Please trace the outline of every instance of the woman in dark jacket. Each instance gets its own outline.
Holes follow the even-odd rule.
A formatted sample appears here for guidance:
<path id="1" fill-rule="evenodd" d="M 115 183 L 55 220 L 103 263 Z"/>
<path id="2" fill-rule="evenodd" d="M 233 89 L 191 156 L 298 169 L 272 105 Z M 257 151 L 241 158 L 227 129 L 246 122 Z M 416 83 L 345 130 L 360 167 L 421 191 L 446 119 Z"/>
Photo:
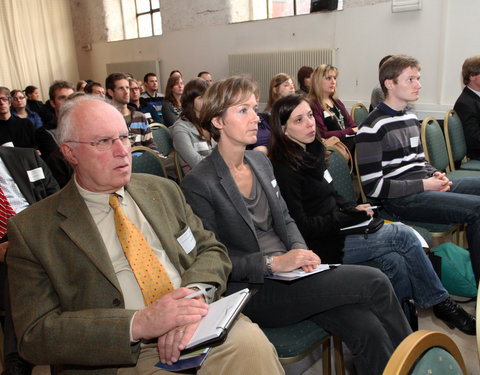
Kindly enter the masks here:
<path id="1" fill-rule="evenodd" d="M 439 318 L 469 334 L 475 334 L 475 319 L 454 302 L 450 298 L 426 256 L 419 240 L 410 228 L 401 224 L 386 224 L 375 233 L 343 235 L 340 228 L 357 224 L 374 215 L 369 204 L 357 205 L 342 198 L 335 190 L 331 184 L 332 179 L 328 171 L 323 145 L 316 140 L 315 123 L 311 107 L 303 96 L 293 95 L 278 100 L 272 109 L 271 122 L 272 136 L 269 155 L 273 165 L 276 179 L 291 215 L 295 221 L 309 248 L 313 250 L 322 258 L 322 262 L 340 262 L 351 264 L 374 260 L 381 265 L 381 269 L 390 279 L 400 301 L 411 297 L 420 308 L 434 307 L 434 312 Z"/>

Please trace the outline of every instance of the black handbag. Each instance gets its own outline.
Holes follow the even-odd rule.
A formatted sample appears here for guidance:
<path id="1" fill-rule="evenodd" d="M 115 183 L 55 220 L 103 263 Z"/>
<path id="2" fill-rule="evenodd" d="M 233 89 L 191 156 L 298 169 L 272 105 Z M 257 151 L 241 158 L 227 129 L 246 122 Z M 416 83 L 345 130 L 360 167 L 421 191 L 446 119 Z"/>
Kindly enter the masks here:
<path id="1" fill-rule="evenodd" d="M 377 217 L 373 217 L 371 221 L 366 225 L 342 230 L 339 232 L 345 235 L 356 234 L 364 234 L 365 238 L 367 238 L 369 233 L 374 233 L 380 229 L 384 224 L 384 220 L 381 218 Z"/>

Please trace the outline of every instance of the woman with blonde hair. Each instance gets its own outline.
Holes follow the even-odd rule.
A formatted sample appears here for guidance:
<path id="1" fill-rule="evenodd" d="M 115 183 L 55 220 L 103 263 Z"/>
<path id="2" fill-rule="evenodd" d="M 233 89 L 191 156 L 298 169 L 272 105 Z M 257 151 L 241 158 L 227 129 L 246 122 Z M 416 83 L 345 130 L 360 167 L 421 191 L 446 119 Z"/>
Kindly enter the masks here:
<path id="1" fill-rule="evenodd" d="M 312 84 L 308 97 L 310 101 L 316 124 L 318 136 L 325 139 L 335 136 L 339 138 L 349 149 L 352 155 L 355 147 L 354 136 L 357 130 L 357 126 L 351 117 L 343 104 L 336 95 L 336 82 L 338 75 L 338 69 L 332 65 L 322 64 L 313 71 Z"/>
<path id="2" fill-rule="evenodd" d="M 269 98 L 266 106 L 264 112 L 270 113 L 274 103 L 280 98 L 289 95 L 293 94 L 295 91 L 295 86 L 291 77 L 287 74 L 283 73 L 279 73 L 273 77 L 270 84 L 269 93 Z"/>
<path id="3" fill-rule="evenodd" d="M 213 84 L 204 94 L 200 120 L 203 128 L 209 130 L 218 144 L 211 154 L 199 163 L 183 180 L 181 185 L 188 203 L 203 222 L 205 229 L 213 231 L 219 241 L 226 245 L 233 266 L 227 286 L 227 295 L 247 287 L 258 291 L 242 312 L 262 327 L 280 327 L 308 319 L 343 339 L 353 354 L 355 367 L 359 375 L 374 375 L 381 374 L 394 349 L 411 331 L 398 303 L 388 278 L 378 270 L 371 267 L 346 265 L 289 282 L 280 281 L 269 278 L 274 272 L 289 272 L 300 268 L 311 273 L 321 262 L 319 257 L 308 248 L 294 221 L 290 216 L 274 176 L 272 166 L 266 155 L 256 151 L 246 150 L 246 146 L 256 141 L 258 118 L 256 114 L 258 91 L 255 83 L 243 77 L 232 77 Z"/>

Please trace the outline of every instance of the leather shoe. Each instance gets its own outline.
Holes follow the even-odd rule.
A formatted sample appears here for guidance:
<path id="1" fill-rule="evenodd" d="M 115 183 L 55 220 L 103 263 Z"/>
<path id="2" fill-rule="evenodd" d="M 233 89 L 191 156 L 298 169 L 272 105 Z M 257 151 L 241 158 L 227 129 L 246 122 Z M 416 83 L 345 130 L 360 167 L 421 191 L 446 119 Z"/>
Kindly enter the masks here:
<path id="1" fill-rule="evenodd" d="M 449 327 L 453 329 L 455 327 L 465 333 L 469 335 L 476 335 L 476 318 L 468 313 L 460 306 L 449 297 L 445 301 L 433 306 L 433 311 L 436 317 L 444 321 Z"/>

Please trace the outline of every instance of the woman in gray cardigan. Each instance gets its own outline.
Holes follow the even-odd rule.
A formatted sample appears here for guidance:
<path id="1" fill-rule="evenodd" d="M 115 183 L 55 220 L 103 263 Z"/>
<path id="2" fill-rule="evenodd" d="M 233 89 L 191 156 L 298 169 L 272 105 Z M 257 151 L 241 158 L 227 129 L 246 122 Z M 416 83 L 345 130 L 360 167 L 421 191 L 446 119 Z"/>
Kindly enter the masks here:
<path id="1" fill-rule="evenodd" d="M 368 267 L 345 265 L 290 282 L 274 280 L 265 277 L 280 271 L 288 272 L 300 268 L 310 273 L 320 262 L 318 256 L 308 249 L 282 198 L 269 161 L 264 153 L 253 151 L 245 151 L 246 146 L 256 141 L 258 118 L 256 114 L 258 90 L 253 81 L 240 77 L 233 77 L 216 83 L 206 92 L 200 118 L 203 127 L 211 131 L 218 144 L 217 148 L 183 179 L 182 188 L 188 202 L 207 228 L 215 233 L 218 239 L 227 246 L 233 266 L 227 289 L 228 294 L 245 287 L 258 290 L 243 312 L 254 321 L 263 327 L 278 327 L 309 319 L 341 338 L 353 353 L 355 366 L 359 374 L 381 374 L 394 349 L 411 331 L 387 278 L 378 270 Z"/>
<path id="2" fill-rule="evenodd" d="M 209 86 L 205 80 L 201 78 L 196 78 L 186 83 L 181 99 L 182 107 L 182 111 L 179 118 L 170 129 L 173 141 L 173 146 L 179 156 L 180 163 L 184 173 L 186 174 L 202 160 L 211 153 L 212 149 L 216 146 L 216 143 L 211 137 L 210 133 L 202 128 L 199 121 L 199 115 L 203 101 L 203 95 Z"/>

